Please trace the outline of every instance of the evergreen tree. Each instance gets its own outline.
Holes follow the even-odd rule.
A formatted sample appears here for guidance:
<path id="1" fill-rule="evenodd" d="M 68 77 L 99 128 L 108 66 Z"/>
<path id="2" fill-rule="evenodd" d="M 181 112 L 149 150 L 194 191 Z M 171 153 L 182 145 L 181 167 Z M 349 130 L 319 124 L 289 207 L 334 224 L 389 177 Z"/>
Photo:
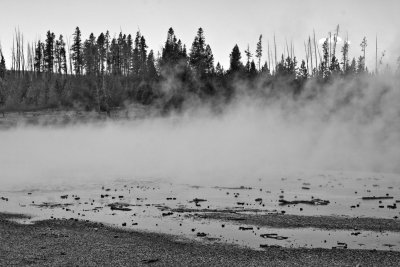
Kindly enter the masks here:
<path id="1" fill-rule="evenodd" d="M 47 38 L 46 38 L 44 54 L 45 70 L 47 73 L 51 73 L 53 72 L 54 62 L 54 45 L 55 35 L 49 31 L 47 33 Z"/>
<path id="2" fill-rule="evenodd" d="M 56 40 L 54 53 L 55 55 L 55 63 L 56 69 L 58 74 L 63 74 L 61 73 L 67 74 L 67 67 L 66 56 L 65 43 L 62 35 L 60 35 L 58 40 Z"/>
<path id="3" fill-rule="evenodd" d="M 72 57 L 74 69 L 76 75 L 81 75 L 82 73 L 83 58 L 82 53 L 82 49 L 81 32 L 78 26 L 76 29 L 73 35 L 74 36 L 73 40 L 72 51 Z"/>
<path id="4" fill-rule="evenodd" d="M 365 72 L 366 71 L 365 67 L 364 58 L 365 57 L 361 56 L 358 58 L 356 72 L 357 74 L 361 74 Z"/>
<path id="5" fill-rule="evenodd" d="M 148 46 L 146 45 L 146 41 L 143 35 L 140 37 L 139 48 L 139 57 L 140 61 L 139 68 L 139 72 L 142 78 L 145 76 L 147 69 L 146 63 L 148 58 L 147 57 L 147 50 Z"/>
<path id="6" fill-rule="evenodd" d="M 348 69 L 346 74 L 350 76 L 353 76 L 357 73 L 357 69 L 356 62 L 355 58 L 353 58 L 351 63 Z"/>
<path id="7" fill-rule="evenodd" d="M 224 70 L 222 66 L 221 66 L 219 62 L 218 62 L 216 66 L 215 72 L 218 77 L 222 77 L 224 74 Z"/>
<path id="8" fill-rule="evenodd" d="M 252 55 L 250 51 L 249 44 L 247 50 L 245 50 L 246 58 L 247 58 L 246 67 L 246 71 L 249 72 L 250 72 L 251 64 L 250 59 L 251 61 Z"/>
<path id="9" fill-rule="evenodd" d="M 329 56 L 330 58 L 329 52 L 328 37 L 324 42 L 322 46 L 323 50 L 323 60 L 320 65 L 320 73 L 322 76 L 322 77 L 326 79 L 327 78 L 330 76 L 329 63 Z"/>
<path id="10" fill-rule="evenodd" d="M 111 44 L 109 31 L 107 29 L 105 36 L 105 42 L 104 42 L 106 54 L 106 65 L 107 65 L 106 69 L 108 74 L 110 74 L 112 71 L 112 55 L 110 49 Z"/>
<path id="11" fill-rule="evenodd" d="M 189 62 L 192 68 L 196 70 L 200 75 L 206 73 L 207 65 L 206 47 L 204 33 L 202 28 L 199 28 L 192 45 L 189 56 Z"/>
<path id="12" fill-rule="evenodd" d="M 127 68 L 127 75 L 129 76 L 131 74 L 133 66 L 133 41 L 132 36 L 133 35 L 129 34 L 126 41 L 125 52 L 124 51 Z"/>
<path id="13" fill-rule="evenodd" d="M 330 69 L 329 67 L 331 73 L 336 74 L 336 75 L 340 73 L 340 64 L 337 58 L 335 57 L 337 56 L 332 56 L 330 67 Z"/>
<path id="14" fill-rule="evenodd" d="M 349 42 L 346 40 L 341 50 L 342 54 L 342 63 L 341 63 L 343 67 L 343 73 L 346 75 L 349 67 L 349 60 L 348 56 L 349 50 Z"/>
<path id="15" fill-rule="evenodd" d="M 137 76 L 139 75 L 141 65 L 140 52 L 140 43 L 141 35 L 139 31 L 138 31 L 135 38 L 133 52 L 133 60 L 132 58 L 133 64 L 133 74 Z"/>
<path id="16" fill-rule="evenodd" d="M 272 75 L 271 74 L 271 73 L 269 69 L 268 62 L 265 62 L 261 69 L 261 73 L 266 74 L 267 77 Z"/>
<path id="17" fill-rule="evenodd" d="M 43 69 L 42 68 L 43 54 L 43 50 L 42 48 L 43 46 L 40 40 L 39 40 L 35 49 L 34 67 L 34 69 L 37 74 L 41 73 Z"/>
<path id="18" fill-rule="evenodd" d="M 0 78 L 3 79 L 5 78 L 6 69 L 5 60 L 2 52 L 0 49 Z"/>
<path id="19" fill-rule="evenodd" d="M 170 28 L 167 35 L 167 39 L 164 46 L 162 50 L 161 61 L 161 66 L 167 66 L 172 67 L 182 63 L 186 65 L 187 60 L 187 56 L 186 47 L 182 45 L 181 40 L 177 40 L 173 29 L 171 28 Z"/>
<path id="20" fill-rule="evenodd" d="M 121 33 L 120 31 L 117 41 L 117 49 L 116 51 L 118 55 L 116 58 L 116 62 L 117 72 L 119 75 L 124 74 L 125 74 L 126 68 L 124 52 L 126 51 L 126 35 L 123 35 L 122 31 Z"/>
<path id="21" fill-rule="evenodd" d="M 363 56 L 359 58 L 359 65 L 358 63 L 359 68 L 358 68 L 360 73 L 365 71 L 365 55 L 367 44 L 367 42 L 366 37 L 364 37 L 360 45 L 361 47 L 361 51 L 363 52 Z"/>
<path id="22" fill-rule="evenodd" d="M 298 75 L 299 79 L 299 80 L 303 82 L 303 81 L 307 80 L 308 76 L 308 70 L 306 66 L 306 64 L 304 60 L 302 60 L 299 71 Z"/>
<path id="23" fill-rule="evenodd" d="M 207 44 L 205 52 L 205 64 L 206 68 L 205 70 L 207 74 L 215 73 L 214 72 L 214 58 L 210 45 Z"/>
<path id="24" fill-rule="evenodd" d="M 117 75 L 120 73 L 119 64 L 120 60 L 119 58 L 120 54 L 119 51 L 119 47 L 116 38 L 113 38 L 110 45 L 110 69 L 112 74 Z"/>
<path id="25" fill-rule="evenodd" d="M 153 81 L 157 79 L 158 73 L 157 75 L 157 70 L 155 65 L 155 61 L 154 57 L 153 50 L 150 50 L 150 51 L 147 57 L 147 63 L 146 61 L 147 69 L 147 76 L 148 80 Z"/>
<path id="26" fill-rule="evenodd" d="M 106 59 L 107 55 L 106 41 L 105 36 L 102 32 L 98 37 L 96 43 L 98 54 L 98 65 L 97 69 L 101 75 L 104 75 Z"/>
<path id="27" fill-rule="evenodd" d="M 258 60 L 258 70 L 261 71 L 261 66 L 262 50 L 262 35 L 259 36 L 259 42 L 258 40 L 256 51 L 256 55 L 255 55 Z"/>
<path id="28" fill-rule="evenodd" d="M 241 62 L 241 54 L 238 45 L 236 44 L 233 49 L 230 55 L 230 67 L 229 72 L 232 73 L 238 72 L 242 70 L 243 69 L 243 65 Z"/>
<path id="29" fill-rule="evenodd" d="M 95 75 L 97 72 L 97 52 L 96 39 L 93 33 L 91 33 L 89 37 L 89 39 L 85 40 L 83 50 L 83 65 L 85 69 L 86 73 L 86 75 Z"/>
<path id="30" fill-rule="evenodd" d="M 251 61 L 253 62 L 251 62 L 249 71 L 250 77 L 254 77 L 257 73 L 257 71 L 254 60 Z"/>

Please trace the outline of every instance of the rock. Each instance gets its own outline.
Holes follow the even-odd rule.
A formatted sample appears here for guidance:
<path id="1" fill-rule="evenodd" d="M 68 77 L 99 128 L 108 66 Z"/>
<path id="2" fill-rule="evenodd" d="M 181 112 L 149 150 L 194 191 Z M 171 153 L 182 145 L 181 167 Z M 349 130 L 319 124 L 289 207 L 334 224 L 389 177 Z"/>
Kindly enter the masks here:
<path id="1" fill-rule="evenodd" d="M 244 231 L 249 230 L 253 230 L 253 227 L 248 227 L 240 226 L 239 229 L 240 230 Z"/>
<path id="2" fill-rule="evenodd" d="M 207 236 L 207 234 L 203 232 L 199 232 L 195 235 L 199 237 L 203 237 Z"/>

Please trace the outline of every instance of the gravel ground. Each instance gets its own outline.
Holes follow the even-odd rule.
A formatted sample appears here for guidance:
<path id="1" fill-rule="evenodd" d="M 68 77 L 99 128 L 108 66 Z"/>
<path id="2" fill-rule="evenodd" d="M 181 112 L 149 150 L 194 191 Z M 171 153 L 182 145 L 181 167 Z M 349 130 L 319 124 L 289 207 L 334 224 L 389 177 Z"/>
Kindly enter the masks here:
<path id="1" fill-rule="evenodd" d="M 197 217 L 204 219 L 212 219 L 224 221 L 239 221 L 244 224 L 248 224 L 258 226 L 266 226 L 280 228 L 307 228 L 309 227 L 330 230 L 352 230 L 354 229 L 372 231 L 391 231 L 400 232 L 400 219 L 385 219 L 381 218 L 355 217 L 333 216 L 306 216 L 282 214 L 267 214 L 263 215 L 245 214 L 223 211 L 225 212 L 209 212 L 206 210 L 194 212 L 194 210 L 176 209 L 175 212 L 188 213 L 187 216 Z"/>
<path id="2" fill-rule="evenodd" d="M 208 244 L 196 241 L 191 241 L 172 236 L 153 233 L 146 233 L 113 228 L 96 223 L 68 220 L 49 220 L 41 221 L 31 225 L 19 224 L 9 221 L 10 218 L 23 218 L 23 215 L 0 214 L 0 266 L 120 266 L 254 266 L 358 266 L 400 266 L 400 252 L 335 249 L 337 250 L 321 249 L 293 249 L 269 247 L 262 251 L 257 251 L 232 245 L 216 244 Z"/>

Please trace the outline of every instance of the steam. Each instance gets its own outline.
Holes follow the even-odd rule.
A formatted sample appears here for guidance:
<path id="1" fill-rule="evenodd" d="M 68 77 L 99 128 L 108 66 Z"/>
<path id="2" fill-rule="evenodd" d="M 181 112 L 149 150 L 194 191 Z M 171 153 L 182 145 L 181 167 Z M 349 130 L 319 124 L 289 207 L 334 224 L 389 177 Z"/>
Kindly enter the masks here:
<path id="1" fill-rule="evenodd" d="M 147 179 L 158 178 L 193 184 L 242 182 L 278 171 L 305 170 L 333 170 L 400 173 L 400 101 L 399 79 L 391 76 L 365 77 L 361 80 L 344 81 L 338 80 L 323 88 L 311 80 L 297 100 L 276 94 L 268 99 L 256 97 L 260 94 L 271 94 L 271 89 L 260 86 L 254 94 L 246 93 L 245 85 L 237 85 L 242 93 L 219 114 L 204 106 L 188 109 L 181 114 L 122 121 L 110 121 L 100 124 L 91 123 L 62 126 L 22 126 L 0 131 L 0 186 L 37 182 L 74 182 L 114 180 L 118 178 L 137 179 Z"/>

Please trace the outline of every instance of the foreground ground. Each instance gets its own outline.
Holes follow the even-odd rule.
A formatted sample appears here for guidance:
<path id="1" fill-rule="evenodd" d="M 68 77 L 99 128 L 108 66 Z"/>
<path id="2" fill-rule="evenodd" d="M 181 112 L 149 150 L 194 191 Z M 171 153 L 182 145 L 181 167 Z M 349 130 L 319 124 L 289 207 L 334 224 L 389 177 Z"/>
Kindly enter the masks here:
<path id="1" fill-rule="evenodd" d="M 69 220 L 51 220 L 41 221 L 31 225 L 18 224 L 8 219 L 21 217 L 20 215 L 0 214 L 0 266 L 56 266 L 60 265 L 77 266 L 132 266 L 141 265 L 164 266 L 358 266 L 400 266 L 400 252 L 335 249 L 289 249 L 270 247 L 262 251 L 257 251 L 230 245 L 201 243 L 196 241 L 181 240 L 176 237 L 151 233 L 135 232 L 112 228 L 89 222 Z"/>

